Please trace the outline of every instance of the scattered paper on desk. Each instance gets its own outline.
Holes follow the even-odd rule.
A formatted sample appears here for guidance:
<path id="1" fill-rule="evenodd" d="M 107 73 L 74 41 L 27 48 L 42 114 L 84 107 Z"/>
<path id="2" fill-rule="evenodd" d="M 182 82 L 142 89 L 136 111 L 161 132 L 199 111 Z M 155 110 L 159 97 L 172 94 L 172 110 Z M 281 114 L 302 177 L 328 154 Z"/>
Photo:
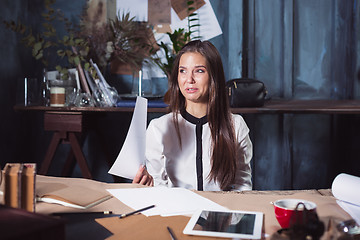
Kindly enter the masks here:
<path id="1" fill-rule="evenodd" d="M 141 212 L 147 216 L 159 215 L 163 216 L 186 215 L 191 214 L 199 209 L 220 210 L 225 210 L 228 209 L 190 190 L 182 188 L 154 187 L 148 188 L 115 189 L 107 189 L 111 194 L 122 202 L 135 210 L 143 208 L 155 204 L 154 208 Z"/>
<path id="2" fill-rule="evenodd" d="M 360 190 L 359 192 L 360 186 L 360 177 L 358 177 L 347 174 L 342 173 L 337 176 L 334 180 L 332 184 L 332 192 L 334 197 L 338 199 L 337 203 L 349 214 L 356 220 L 359 225 L 360 223 Z"/>
<path id="3" fill-rule="evenodd" d="M 130 179 L 134 178 L 140 166 L 145 163 L 146 126 L 147 120 L 147 99 L 142 97 L 137 97 L 134 111 L 131 123 L 128 131 L 127 136 L 121 150 L 116 160 L 111 168 L 108 173 L 118 176 L 124 177 Z"/>

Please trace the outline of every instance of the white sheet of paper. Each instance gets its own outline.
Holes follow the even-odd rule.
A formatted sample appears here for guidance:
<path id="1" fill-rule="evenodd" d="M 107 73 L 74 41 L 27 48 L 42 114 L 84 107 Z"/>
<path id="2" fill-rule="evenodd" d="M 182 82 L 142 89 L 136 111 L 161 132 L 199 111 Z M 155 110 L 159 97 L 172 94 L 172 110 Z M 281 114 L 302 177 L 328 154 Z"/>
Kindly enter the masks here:
<path id="1" fill-rule="evenodd" d="M 145 163 L 146 132 L 147 116 L 147 99 L 142 97 L 137 96 L 136 103 L 132 119 L 125 141 L 119 154 L 116 160 L 113 165 L 110 169 L 108 173 L 119 176 L 127 178 L 132 179 L 134 178 L 141 164 Z"/>
<path id="2" fill-rule="evenodd" d="M 359 192 L 360 186 L 360 177 L 358 177 L 347 174 L 342 173 L 337 176 L 334 180 L 332 184 L 332 192 L 334 197 L 338 199 L 337 203 L 348 213 L 356 220 L 359 225 L 360 223 L 360 190 Z"/>
<path id="3" fill-rule="evenodd" d="M 208 40 L 222 34 L 222 31 L 216 16 L 209 0 L 205 0 L 205 4 L 196 11 L 200 20 L 200 31 L 201 39 L 204 40 Z M 171 28 L 173 31 L 179 28 L 182 28 L 187 29 L 188 27 L 188 22 L 187 18 L 181 20 L 173 9 L 171 9 Z"/>
<path id="4" fill-rule="evenodd" d="M 190 190 L 182 188 L 174 188 L 162 187 L 143 188 L 119 189 L 107 189 L 111 194 L 122 202 L 135 210 L 140 209 L 155 204 L 154 208 L 147 210 L 141 213 L 147 216 L 159 215 L 163 216 L 184 215 L 192 214 L 194 212 L 199 209 L 220 210 L 225 210 L 228 209 Z"/>
<path id="5" fill-rule="evenodd" d="M 135 20 L 140 21 L 148 21 L 148 0 L 117 0 L 116 3 L 116 11 L 117 15 L 119 14 L 126 13 L 130 12 L 130 18 L 135 17 Z"/>

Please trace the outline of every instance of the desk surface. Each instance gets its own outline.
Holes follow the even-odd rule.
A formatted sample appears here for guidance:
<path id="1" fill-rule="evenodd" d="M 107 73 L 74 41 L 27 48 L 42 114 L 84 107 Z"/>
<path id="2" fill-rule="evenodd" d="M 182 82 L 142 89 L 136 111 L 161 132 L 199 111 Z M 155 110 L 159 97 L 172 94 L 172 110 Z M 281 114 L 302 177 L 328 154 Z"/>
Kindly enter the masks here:
<path id="1" fill-rule="evenodd" d="M 263 107 L 245 108 L 233 108 L 231 109 L 233 113 L 241 113 L 245 114 L 249 113 L 268 114 L 291 113 L 318 114 L 360 114 L 360 100 L 268 100 Z M 16 106 L 13 108 L 17 111 L 42 111 L 65 112 L 133 112 L 134 108 L 130 107 L 56 107 L 34 106 Z M 168 108 L 148 108 L 148 112 L 166 113 L 168 112 Z"/>
<path id="2" fill-rule="evenodd" d="M 340 221 L 350 219 L 350 217 L 342 208 L 338 206 L 334 198 L 329 190 L 305 190 L 301 191 L 259 191 L 237 192 L 203 192 L 195 191 L 196 193 L 230 209 L 236 210 L 259 211 L 264 213 L 264 227 L 265 233 L 269 236 L 278 230 L 280 227 L 275 217 L 274 211 L 271 202 L 280 199 L 287 198 L 304 199 L 312 201 L 317 204 L 317 211 L 320 218 L 324 220 L 334 219 Z M 181 233 L 189 218 L 184 216 L 163 218 L 164 217 L 151 217 L 152 221 L 157 221 L 159 226 L 144 227 L 140 228 L 137 224 L 139 221 L 144 222 L 149 221 L 150 217 L 146 218 L 141 214 L 124 219 L 119 226 L 114 220 L 119 217 L 110 217 L 98 220 L 97 222 L 114 234 L 112 239 L 122 239 L 124 236 L 125 232 L 120 230 L 125 226 L 128 228 L 127 233 L 132 232 L 132 237 L 126 236 L 126 239 L 137 239 L 142 234 L 147 234 L 145 239 L 168 239 L 168 233 L 166 229 L 166 224 L 172 227 L 179 239 L 197 239 Z M 106 189 L 144 187 L 139 185 L 133 184 L 106 183 L 85 179 L 52 177 L 37 175 L 37 185 L 46 184 L 52 184 L 56 187 L 63 186 L 80 186 L 88 188 L 95 192 L 106 192 Z M 115 198 L 110 199 L 86 211 L 101 211 L 110 210 L 117 214 L 125 213 L 133 210 Z M 53 204 L 43 203 L 37 203 L 36 208 L 37 212 L 47 214 L 54 212 L 62 212 L 67 211 L 71 212 L 82 211 L 77 209 L 68 208 Z M 152 228 L 159 228 L 159 232 Z"/>

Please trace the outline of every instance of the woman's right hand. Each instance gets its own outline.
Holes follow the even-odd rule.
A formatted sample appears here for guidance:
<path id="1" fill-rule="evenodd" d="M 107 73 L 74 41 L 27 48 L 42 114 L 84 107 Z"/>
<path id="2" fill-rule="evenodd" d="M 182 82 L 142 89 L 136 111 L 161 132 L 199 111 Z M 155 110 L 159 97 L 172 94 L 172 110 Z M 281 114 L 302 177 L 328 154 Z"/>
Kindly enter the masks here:
<path id="1" fill-rule="evenodd" d="M 136 183 L 148 186 L 153 186 L 154 184 L 153 177 L 148 173 L 145 165 L 141 165 L 137 173 L 132 182 L 132 183 Z"/>

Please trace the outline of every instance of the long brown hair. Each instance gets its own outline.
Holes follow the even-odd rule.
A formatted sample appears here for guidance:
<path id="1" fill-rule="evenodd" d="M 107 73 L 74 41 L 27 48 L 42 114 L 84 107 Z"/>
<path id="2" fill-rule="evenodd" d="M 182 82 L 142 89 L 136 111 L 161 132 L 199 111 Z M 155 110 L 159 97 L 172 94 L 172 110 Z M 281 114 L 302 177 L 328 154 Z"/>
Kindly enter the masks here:
<path id="1" fill-rule="evenodd" d="M 197 52 L 206 58 L 207 66 L 209 74 L 209 88 L 208 111 L 207 116 L 212 138 L 212 149 L 211 160 L 212 166 L 209 178 L 220 183 L 220 187 L 224 190 L 228 189 L 235 179 L 237 164 L 237 153 L 235 132 L 225 88 L 225 77 L 222 63 L 220 55 L 215 46 L 208 41 L 195 40 L 188 43 L 181 49 L 175 59 L 171 75 L 169 81 L 169 89 L 164 100 L 169 104 L 170 109 L 173 113 L 173 118 L 176 130 L 181 144 L 181 138 L 178 123 L 178 113 L 185 108 L 185 99 L 180 90 L 178 84 L 178 76 L 180 57 L 187 52 Z"/>

